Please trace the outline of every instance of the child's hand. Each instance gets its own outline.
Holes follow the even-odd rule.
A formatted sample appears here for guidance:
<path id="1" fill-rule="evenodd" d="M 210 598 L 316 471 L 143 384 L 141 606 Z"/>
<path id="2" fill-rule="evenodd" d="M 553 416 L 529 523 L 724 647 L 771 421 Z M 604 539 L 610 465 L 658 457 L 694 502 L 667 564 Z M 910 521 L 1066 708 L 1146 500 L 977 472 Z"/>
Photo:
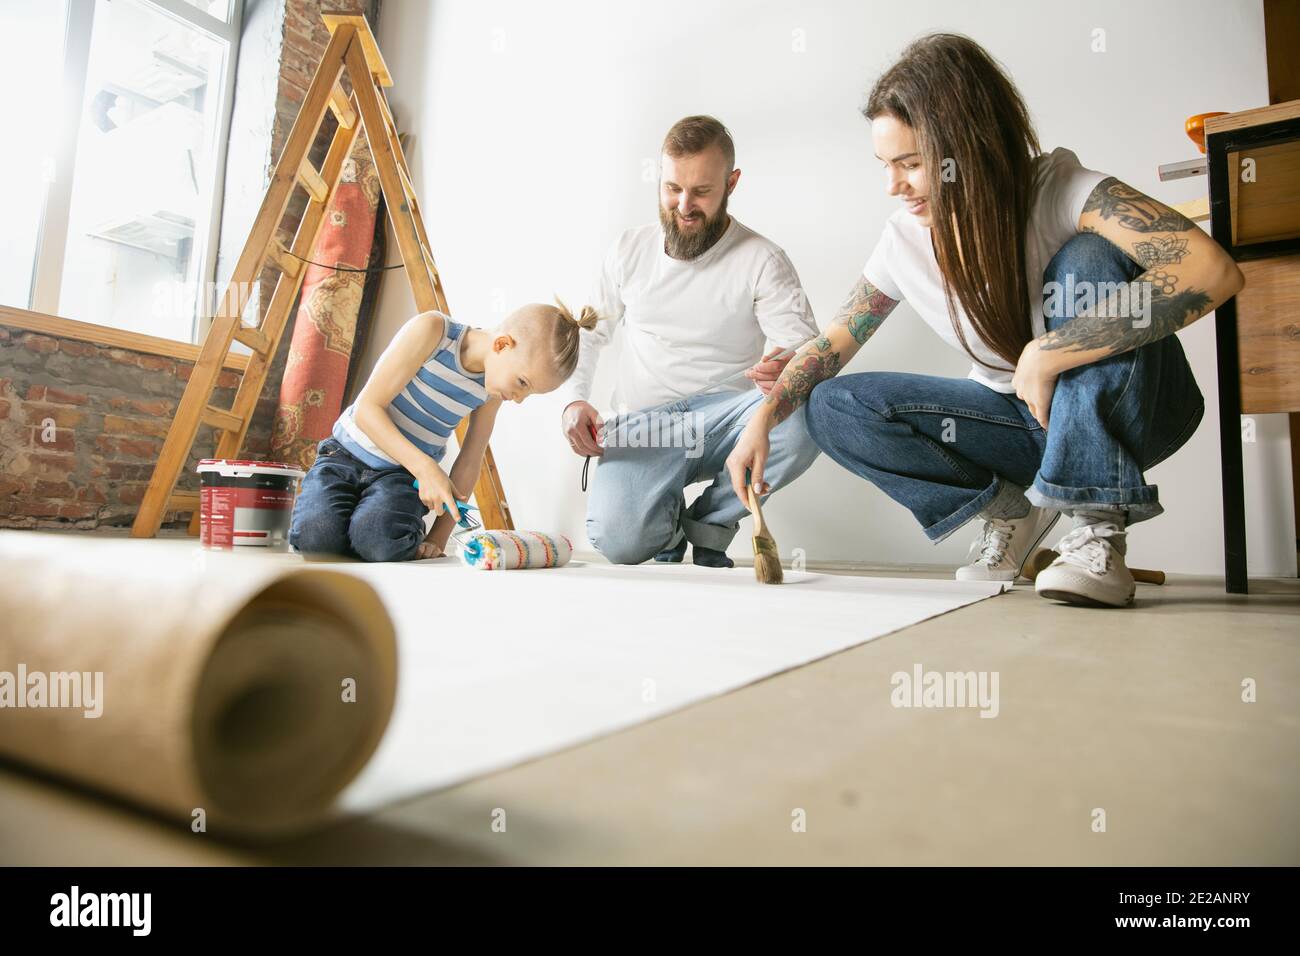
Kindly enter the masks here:
<path id="1" fill-rule="evenodd" d="M 418 545 L 415 560 L 419 560 L 443 557 L 445 552 L 435 543 L 427 539 Z"/>
<path id="2" fill-rule="evenodd" d="M 419 484 L 418 493 L 421 501 L 437 515 L 441 516 L 445 512 L 449 513 L 455 521 L 460 515 L 456 503 L 458 499 L 463 501 L 468 499 L 468 494 L 461 494 L 443 470 L 431 461 L 430 466 L 415 476 Z"/>

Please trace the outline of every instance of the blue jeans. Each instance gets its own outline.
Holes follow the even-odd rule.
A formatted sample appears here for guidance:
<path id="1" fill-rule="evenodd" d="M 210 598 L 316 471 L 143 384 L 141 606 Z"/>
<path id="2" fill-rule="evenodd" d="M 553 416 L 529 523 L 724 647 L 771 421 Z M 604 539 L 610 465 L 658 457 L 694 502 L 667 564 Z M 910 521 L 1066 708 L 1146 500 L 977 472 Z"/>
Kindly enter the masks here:
<path id="1" fill-rule="evenodd" d="M 1142 473 L 1172 454 L 1192 436 L 1204 413 L 1203 398 L 1175 334 L 1139 348 L 1065 372 L 1057 380 L 1046 433 L 1017 396 L 999 393 L 973 380 L 884 372 L 844 375 L 816 385 L 807 404 L 809 433 L 827 455 L 911 510 L 929 538 L 938 542 L 987 508 L 995 511 L 1029 503 L 1067 512 L 1098 505 L 1124 508 L 1130 524 L 1161 514 L 1156 486 L 1147 484 Z M 1067 242 L 1047 266 L 1043 281 L 1064 283 L 1069 273 L 1075 282 L 1130 282 L 1143 270 L 1106 239 L 1082 233 Z M 1071 320 L 1072 309 L 1046 319 L 1049 331 Z"/>
<path id="2" fill-rule="evenodd" d="M 367 561 L 400 561 L 412 559 L 425 536 L 423 518 L 429 509 L 421 502 L 411 474 L 401 466 L 377 472 L 355 458 L 331 437 L 319 442 L 316 460 L 304 479 L 294 509 L 289 536 L 290 545 L 305 554 L 349 555 Z"/>
<path id="3" fill-rule="evenodd" d="M 756 388 L 699 396 L 612 418 L 605 422 L 605 450 L 598 463 L 587 509 L 587 534 L 594 547 L 613 564 L 637 564 L 681 542 L 683 536 L 695 545 L 725 552 L 748 510 L 735 495 L 724 463 L 752 412 L 765 396 Z M 773 430 L 764 479 L 774 491 L 794 480 L 810 466 L 819 452 L 807 433 L 803 408 Z M 711 482 L 689 508 L 685 507 L 684 488 L 699 481 Z"/>

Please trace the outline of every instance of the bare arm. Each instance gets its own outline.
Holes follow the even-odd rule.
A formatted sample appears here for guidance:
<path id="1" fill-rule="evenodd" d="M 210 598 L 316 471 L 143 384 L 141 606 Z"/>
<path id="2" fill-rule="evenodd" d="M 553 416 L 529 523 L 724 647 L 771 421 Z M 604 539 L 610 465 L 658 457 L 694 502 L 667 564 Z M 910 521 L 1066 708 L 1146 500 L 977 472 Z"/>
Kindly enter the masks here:
<path id="1" fill-rule="evenodd" d="M 379 448 L 417 477 L 430 466 L 437 467 L 436 463 L 401 434 L 387 412 L 387 407 L 414 377 L 443 338 L 445 322 L 437 313 L 423 313 L 412 318 L 399 330 L 381 356 L 355 402 L 355 418 L 358 425 Z"/>
<path id="2" fill-rule="evenodd" d="M 387 412 L 387 407 L 406 386 L 442 340 L 445 323 L 438 313 L 422 313 L 409 320 L 399 331 L 381 356 L 355 403 L 355 422 L 378 447 L 410 472 L 419 483 L 420 499 L 431 509 L 440 513 L 447 508 L 455 516 L 457 490 L 437 463 L 402 435 Z"/>
<path id="3" fill-rule="evenodd" d="M 501 403 L 499 398 L 491 398 L 484 404 L 470 413 L 464 444 L 460 448 L 450 473 L 451 484 L 457 489 L 464 489 L 467 493 L 477 485 L 485 454 Z M 439 552 L 443 551 L 458 517 L 444 511 L 438 515 L 426 539 L 437 546 Z"/>
<path id="4" fill-rule="evenodd" d="M 837 374 L 852 358 L 898 304 L 876 288 L 864 278 L 860 277 L 826 332 L 805 346 L 791 358 L 786 368 L 756 413 L 764 416 L 769 429 L 787 418 L 806 402 L 816 384 Z"/>
<path id="5" fill-rule="evenodd" d="M 1112 177 L 1100 182 L 1086 201 L 1078 226 L 1110 241 L 1146 270 L 1135 281 L 1139 302 L 1130 294 L 1127 310 L 1113 289 L 1105 301 L 1038 339 L 1040 350 L 1052 353 L 1047 362 L 1056 373 L 1143 346 L 1174 333 L 1209 312 L 1240 290 L 1244 281 L 1239 268 L 1217 243 L 1186 217 L 1162 203 Z M 1149 309 L 1145 308 L 1147 287 L 1150 291 Z"/>
<path id="6" fill-rule="evenodd" d="M 848 298 L 825 333 L 803 347 L 791 359 L 774 386 L 750 418 L 726 462 L 735 494 L 742 503 L 747 503 L 746 483 L 752 483 L 762 495 L 768 491 L 763 475 L 769 448 L 768 432 L 805 403 L 812 390 L 818 383 L 834 376 L 846 365 L 898 304 L 863 278 L 859 278 Z"/>

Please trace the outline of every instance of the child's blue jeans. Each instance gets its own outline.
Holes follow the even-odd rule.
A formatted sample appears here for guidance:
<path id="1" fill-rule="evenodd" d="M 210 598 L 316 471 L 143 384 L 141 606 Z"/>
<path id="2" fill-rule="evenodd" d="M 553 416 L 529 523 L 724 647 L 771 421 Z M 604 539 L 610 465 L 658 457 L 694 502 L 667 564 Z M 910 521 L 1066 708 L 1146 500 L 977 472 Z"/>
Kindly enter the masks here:
<path id="1" fill-rule="evenodd" d="M 401 561 L 413 558 L 426 533 L 423 520 L 429 509 L 421 501 L 411 473 L 400 467 L 376 471 L 356 459 L 331 437 L 319 443 L 315 462 L 305 477 L 295 505 L 288 542 L 303 554 L 324 554 L 354 556 L 366 561 Z"/>
<path id="2" fill-rule="evenodd" d="M 1172 454 L 1192 436 L 1204 413 L 1203 398 L 1175 334 L 1138 348 L 1064 373 L 1057 380 L 1046 433 L 1018 397 L 993 390 L 973 380 L 887 372 L 844 375 L 816 385 L 807 404 L 807 427 L 817 445 L 832 459 L 871 482 L 914 514 L 929 538 L 938 542 L 987 508 L 998 510 L 1026 498 L 1033 504 L 1069 512 L 1092 505 L 1119 506 L 1127 511 L 1129 524 L 1161 514 L 1156 486 L 1147 484 L 1142 473 Z M 1044 281 L 1065 283 L 1065 275 L 1073 273 L 1075 289 L 1083 282 L 1130 282 L 1143 270 L 1106 239 L 1082 233 L 1063 246 L 1045 270 Z M 1045 318 L 1050 331 L 1070 320 L 1069 313 Z"/>

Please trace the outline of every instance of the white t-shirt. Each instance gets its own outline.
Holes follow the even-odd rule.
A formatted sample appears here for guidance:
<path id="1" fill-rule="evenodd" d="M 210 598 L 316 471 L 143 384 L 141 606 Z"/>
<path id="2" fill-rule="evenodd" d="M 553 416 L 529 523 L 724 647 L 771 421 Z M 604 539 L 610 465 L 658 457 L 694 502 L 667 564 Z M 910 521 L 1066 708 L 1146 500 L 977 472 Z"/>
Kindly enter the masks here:
<path id="1" fill-rule="evenodd" d="M 1046 266 L 1065 243 L 1079 232 L 1078 223 L 1088 196 L 1107 175 L 1082 167 L 1074 153 L 1062 147 L 1034 159 L 1038 186 L 1027 223 L 1025 267 L 1027 272 L 1033 334 L 1036 338 L 1046 331 L 1042 309 L 1043 275 Z M 944 341 L 964 352 L 949 317 L 941 275 L 933 249 L 930 228 L 922 225 L 904 208 L 889 216 L 881 238 L 862 272 L 866 280 L 890 298 L 907 302 Z M 968 377 L 1002 393 L 1012 393 L 1013 369 L 979 338 L 958 300 L 953 303 L 972 353 L 998 370 L 973 363 Z"/>
<path id="2" fill-rule="evenodd" d="M 567 402 L 589 399 L 600 351 L 611 341 L 619 325 L 624 331 L 612 399 L 615 410 L 637 411 L 711 391 L 753 388 L 744 377 L 718 385 L 756 363 L 768 349 L 798 346 L 819 333 L 795 268 L 781 248 L 733 218 L 716 244 L 694 260 L 679 260 L 666 255 L 662 228 L 657 222 L 625 231 L 608 251 L 590 302 L 604 317 L 595 330 L 582 332 L 579 365 L 563 389 Z"/>

